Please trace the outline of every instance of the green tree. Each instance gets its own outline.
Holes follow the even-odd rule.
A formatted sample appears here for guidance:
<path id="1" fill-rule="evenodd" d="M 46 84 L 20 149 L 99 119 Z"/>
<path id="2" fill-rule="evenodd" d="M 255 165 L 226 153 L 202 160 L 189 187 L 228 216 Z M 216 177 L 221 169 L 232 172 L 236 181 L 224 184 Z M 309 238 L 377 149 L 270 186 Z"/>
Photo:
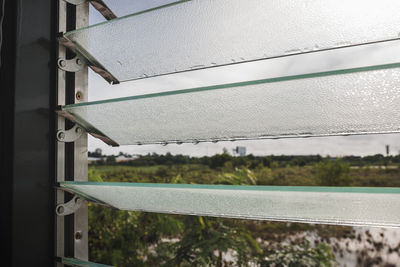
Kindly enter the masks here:
<path id="1" fill-rule="evenodd" d="M 266 251 L 260 265 L 264 267 L 270 266 L 277 267 L 297 267 L 301 266 L 314 267 L 327 267 L 334 266 L 334 256 L 328 246 L 324 244 L 319 245 L 313 248 L 311 248 L 308 242 L 304 245 L 288 246 L 284 246 L 278 249 Z"/>
<path id="2" fill-rule="evenodd" d="M 246 168 L 236 168 L 234 172 L 232 173 L 224 173 L 220 174 L 215 182 L 217 184 L 239 185 L 255 185 L 257 182 L 257 178 L 252 171 Z"/>
<path id="3" fill-rule="evenodd" d="M 107 156 L 106 159 L 106 164 L 111 165 L 115 164 L 116 162 L 116 157 L 113 155 L 109 156 Z"/>
<path id="4" fill-rule="evenodd" d="M 316 164 L 316 177 L 319 185 L 326 186 L 349 186 L 353 183 L 354 179 L 349 175 L 350 169 L 349 164 L 344 162 L 339 159 L 334 160 L 326 160 L 322 162 Z"/>
<path id="5" fill-rule="evenodd" d="M 227 265 L 246 266 L 251 262 L 256 262 L 256 255 L 261 255 L 262 251 L 259 245 L 246 229 L 241 224 L 231 225 L 226 224 L 224 220 L 216 218 L 187 216 L 185 219 L 185 228 L 182 239 L 176 244 L 177 248 L 175 257 L 171 261 L 172 265 L 177 266 L 225 266 Z M 229 253 L 230 251 L 234 251 L 233 257 L 235 261 L 229 262 L 223 258 L 223 254 Z"/>

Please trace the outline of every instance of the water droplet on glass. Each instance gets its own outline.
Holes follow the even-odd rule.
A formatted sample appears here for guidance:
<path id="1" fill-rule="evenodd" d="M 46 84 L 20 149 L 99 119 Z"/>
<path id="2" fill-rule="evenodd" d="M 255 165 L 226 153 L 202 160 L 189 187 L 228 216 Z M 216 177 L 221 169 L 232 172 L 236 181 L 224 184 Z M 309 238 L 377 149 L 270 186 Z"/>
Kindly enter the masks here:
<path id="1" fill-rule="evenodd" d="M 301 53 L 301 50 L 299 49 L 291 49 L 293 50 L 288 50 L 283 53 L 287 55 L 288 54 L 294 54 Z"/>
<path id="2" fill-rule="evenodd" d="M 206 66 L 202 65 L 196 65 L 189 68 L 192 69 L 196 69 L 203 68 Z"/>

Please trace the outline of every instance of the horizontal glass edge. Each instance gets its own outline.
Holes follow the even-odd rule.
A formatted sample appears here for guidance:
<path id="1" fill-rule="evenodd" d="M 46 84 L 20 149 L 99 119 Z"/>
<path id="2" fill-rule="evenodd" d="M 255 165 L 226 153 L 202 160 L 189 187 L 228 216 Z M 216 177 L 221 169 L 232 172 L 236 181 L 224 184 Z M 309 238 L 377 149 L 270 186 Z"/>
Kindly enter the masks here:
<path id="1" fill-rule="evenodd" d="M 371 45 L 380 44 L 384 44 L 390 42 L 396 41 L 400 41 L 400 38 L 392 38 L 388 39 L 385 39 L 368 42 L 351 44 L 352 45 L 345 45 L 326 48 L 311 51 L 303 52 L 295 52 L 288 54 L 278 55 L 266 57 L 262 57 L 250 60 L 243 60 L 243 61 L 224 64 L 220 64 L 213 66 L 198 67 L 194 68 L 176 71 L 172 71 L 158 74 L 149 75 L 145 77 L 139 77 L 127 79 L 123 79 L 114 81 L 110 81 L 105 78 L 110 84 L 115 85 L 121 82 L 127 82 L 162 76 L 198 71 L 210 69 L 215 69 L 246 64 L 261 62 L 267 62 L 271 60 L 280 59 L 318 54 L 318 53 L 339 51 L 346 49 L 352 49 L 360 47 L 367 47 Z M 281 81 L 285 81 L 285 77 L 292 77 L 306 75 L 310 73 L 295 75 L 284 75 L 277 77 L 273 77 Z M 333 71 L 322 71 L 320 72 L 314 72 L 310 74 L 320 74 L 332 72 Z M 384 64 L 367 64 L 367 67 L 381 66 Z M 325 75 L 318 75 L 305 78 L 307 78 L 328 76 L 333 74 L 329 74 Z M 338 71 L 345 70 L 351 70 L 357 68 L 344 68 Z M 353 71 L 347 73 L 363 72 L 363 70 Z M 393 64 L 388 62 L 387 66 L 388 65 Z M 300 79 L 302 78 L 293 78 L 295 79 Z M 89 52 L 83 52 L 87 54 Z M 276 80 L 271 82 L 277 82 Z"/>
<path id="2" fill-rule="evenodd" d="M 385 227 L 400 227 L 399 217 L 395 211 L 399 205 L 399 188 L 379 188 L 307 187 L 253 186 L 203 185 L 159 184 L 109 183 L 77 182 L 60 183 L 60 189 L 68 191 L 95 203 L 121 210 L 169 214 L 218 217 L 238 219 L 309 223 L 343 225 Z M 267 188 L 276 190 L 255 190 L 261 188 Z M 296 193 L 296 189 L 304 190 Z M 101 199 L 100 203 L 95 199 Z"/>
<path id="3" fill-rule="evenodd" d="M 349 45 L 344 45 L 325 48 L 312 51 L 302 52 L 296 52 L 288 54 L 283 55 L 279 54 L 274 56 L 266 57 L 261 57 L 249 60 L 243 60 L 245 61 L 224 64 L 220 64 L 213 66 L 197 67 L 192 69 L 188 69 L 172 71 L 168 71 L 156 74 L 149 75 L 144 77 L 133 77 L 118 79 L 115 78 L 111 80 L 99 73 L 105 79 L 112 84 L 118 84 L 119 82 L 123 82 L 154 77 L 167 75 L 199 70 L 224 67 L 234 65 L 243 64 L 260 61 L 303 55 L 329 51 L 334 50 L 350 48 L 388 42 L 396 40 L 399 40 L 399 38 L 391 38 L 389 39 L 385 39 L 373 40 L 369 42 L 360 43 L 356 43 Z M 86 29 L 84 28 L 78 30 L 70 32 L 65 33 L 64 37 L 77 46 L 80 54 L 94 62 L 98 62 L 94 66 L 98 65 L 103 67 L 101 69 L 107 70 L 99 62 L 99 61 L 94 58 L 91 53 L 82 47 L 76 42 L 70 39 L 69 36 L 79 31 Z M 168 4 L 164 6 L 155 8 L 157 9 L 190 1 L 191 0 L 184 0 L 174 3 Z M 136 15 L 148 12 L 155 9 L 151 9 L 144 11 L 128 16 Z M 105 22 L 87 27 L 85 28 L 89 28 L 103 24 Z M 115 74 L 110 73 L 111 77 Z M 120 19 L 125 17 L 121 17 Z"/>
<path id="4" fill-rule="evenodd" d="M 400 63 L 391 63 L 393 64 L 388 64 L 363 67 L 339 70 L 306 74 L 265 79 L 242 82 L 232 83 L 201 87 L 186 89 L 171 91 L 156 93 L 133 96 L 110 99 L 89 102 L 72 104 L 63 106 L 61 110 L 67 110 L 74 107 L 94 105 L 98 105 L 106 103 L 112 103 L 131 100 L 136 100 L 148 98 L 152 98 L 166 96 L 199 92 L 206 91 L 239 87 L 262 84 L 296 80 L 313 78 L 337 75 L 348 74 L 354 73 L 388 69 L 395 68 L 400 68 Z"/>
<path id="5" fill-rule="evenodd" d="M 121 210 L 142 212 L 157 213 L 172 215 L 197 216 L 202 216 L 219 218 L 223 218 L 245 220 L 270 221 L 288 223 L 288 222 L 293 223 L 316 224 L 333 225 L 349 226 L 358 227 L 373 227 L 396 228 L 400 228 L 400 224 L 393 223 L 377 222 L 349 220 L 330 219 L 300 218 L 296 217 L 274 216 L 265 216 L 243 215 L 233 215 L 231 214 L 227 215 L 223 214 L 207 213 L 204 212 L 200 213 L 195 212 L 191 213 L 176 211 L 155 210 L 151 210 L 147 209 L 146 210 L 138 209 L 133 210 L 131 209 L 119 209 Z"/>
<path id="6" fill-rule="evenodd" d="M 222 137 L 217 139 L 213 138 L 207 139 L 198 139 L 176 140 L 167 140 L 169 141 L 162 140 L 152 141 L 144 142 L 146 141 L 135 142 L 122 145 L 161 145 L 165 146 L 169 144 L 175 144 L 179 145 L 184 144 L 191 144 L 195 145 L 201 143 L 207 143 L 230 142 L 256 140 L 275 140 L 284 139 L 307 138 L 317 138 L 339 136 L 350 136 L 369 135 L 396 134 L 400 133 L 400 129 L 396 130 L 390 131 L 380 131 L 358 132 L 335 132 L 327 134 L 316 134 L 308 133 L 292 135 L 267 135 L 263 136 L 243 137 L 228 137 L 230 138 Z M 116 147 L 121 146 L 117 142 L 105 135 L 99 130 L 87 122 L 79 118 L 74 114 L 69 113 L 67 109 L 66 111 L 69 115 L 65 117 L 71 120 L 76 123 L 84 129 L 90 134 L 94 137 L 99 139 L 111 146 Z"/>
<path id="7" fill-rule="evenodd" d="M 69 266 L 82 267 L 114 267 L 111 265 L 107 265 L 96 263 L 85 261 L 79 260 L 74 258 L 70 258 L 62 257 L 61 259 L 61 263 L 71 265 Z"/>
<path id="8" fill-rule="evenodd" d="M 400 188 L 390 187 L 332 187 L 310 186 L 271 186 L 233 185 L 188 184 L 172 184 L 150 183 L 134 183 L 112 182 L 91 182 L 69 181 L 60 182 L 60 187 L 68 187 L 68 185 L 75 185 L 82 186 L 86 185 L 91 186 L 106 186 L 129 187 L 163 188 L 180 189 L 185 189 L 228 190 L 237 190 L 260 191 L 276 191 L 299 192 L 317 192 L 326 193 L 324 192 L 333 193 L 362 193 L 385 194 L 400 194 Z"/>

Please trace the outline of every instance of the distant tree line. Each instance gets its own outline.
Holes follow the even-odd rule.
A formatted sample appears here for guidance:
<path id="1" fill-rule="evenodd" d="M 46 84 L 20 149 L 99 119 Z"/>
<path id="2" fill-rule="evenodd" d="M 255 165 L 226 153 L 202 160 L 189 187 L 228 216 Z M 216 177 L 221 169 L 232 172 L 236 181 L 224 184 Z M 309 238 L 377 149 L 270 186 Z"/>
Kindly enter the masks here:
<path id="1" fill-rule="evenodd" d="M 144 155 L 129 161 L 123 162 L 115 162 L 115 156 L 106 156 L 93 152 L 89 152 L 89 157 L 102 157 L 106 160 L 91 163 L 97 165 L 106 165 L 141 166 L 149 166 L 164 165 L 168 166 L 175 165 L 198 164 L 205 165 L 213 169 L 223 168 L 227 162 L 231 163 L 233 167 L 245 167 L 250 169 L 254 169 L 258 167 L 278 168 L 287 167 L 301 167 L 314 165 L 323 161 L 336 159 L 329 157 L 323 157 L 319 155 L 298 155 L 285 155 L 255 156 L 251 154 L 243 157 L 234 157 L 227 153 L 217 154 L 213 156 L 193 157 L 182 155 L 172 155 L 170 152 L 164 155 L 160 155 L 155 153 Z M 381 166 L 391 164 L 400 165 L 400 155 L 386 157 L 381 154 L 374 155 L 361 157 L 362 156 L 349 156 L 341 157 L 341 161 L 347 163 L 351 166 Z M 120 153 L 120 154 L 130 158 L 131 155 Z"/>

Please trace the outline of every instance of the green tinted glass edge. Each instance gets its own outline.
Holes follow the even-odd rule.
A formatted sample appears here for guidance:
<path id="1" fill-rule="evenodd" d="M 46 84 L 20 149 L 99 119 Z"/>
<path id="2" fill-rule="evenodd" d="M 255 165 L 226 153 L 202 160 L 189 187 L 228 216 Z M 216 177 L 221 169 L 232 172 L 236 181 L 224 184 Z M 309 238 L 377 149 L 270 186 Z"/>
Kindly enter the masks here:
<path id="1" fill-rule="evenodd" d="M 281 191 L 302 192 L 341 193 L 363 193 L 386 194 L 400 194 L 400 188 L 390 187 L 348 187 L 304 186 L 270 186 L 232 185 L 188 184 L 172 184 L 150 183 L 134 183 L 112 182 L 83 182 L 65 181 L 60 183 L 60 185 L 67 188 L 71 185 L 76 185 L 80 186 L 84 185 L 93 186 L 108 186 L 131 187 L 163 188 L 176 189 L 200 189 L 223 190 L 237 190 L 260 191 Z"/>
<path id="2" fill-rule="evenodd" d="M 66 258 L 64 257 L 60 259 L 63 264 L 67 264 L 72 266 L 81 267 L 112 267 L 114 266 L 101 264 L 90 262 L 88 262 L 72 258 Z"/>
<path id="3" fill-rule="evenodd" d="M 377 65 L 355 68 L 322 72 L 313 73 L 290 76 L 286 76 L 273 78 L 241 82 L 201 87 L 156 93 L 133 96 L 102 100 L 83 103 L 72 104 L 61 107 L 64 111 L 74 107 L 96 105 L 107 103 L 112 103 L 124 101 L 158 97 L 183 94 L 222 89 L 253 85 L 287 81 L 321 77 L 354 73 L 388 69 L 395 68 L 400 68 L 400 63 L 394 63 L 392 64 Z"/>

